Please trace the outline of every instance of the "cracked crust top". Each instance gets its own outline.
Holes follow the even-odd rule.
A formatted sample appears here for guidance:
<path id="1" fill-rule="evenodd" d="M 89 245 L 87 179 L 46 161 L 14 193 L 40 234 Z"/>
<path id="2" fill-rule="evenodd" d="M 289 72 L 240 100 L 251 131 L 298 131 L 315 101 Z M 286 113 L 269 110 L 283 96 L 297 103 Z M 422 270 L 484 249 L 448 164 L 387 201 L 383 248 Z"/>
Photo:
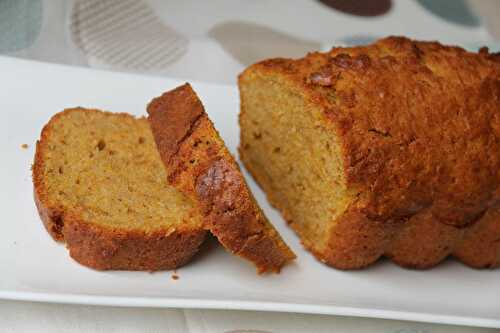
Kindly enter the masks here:
<path id="1" fill-rule="evenodd" d="M 188 83 L 152 100 L 147 109 L 153 134 L 166 169 L 169 182 L 199 203 L 200 209 L 205 217 L 205 225 L 219 240 L 226 249 L 233 253 L 251 261 L 256 265 L 259 273 L 269 271 L 279 272 L 283 265 L 295 258 L 295 256 L 266 218 L 253 197 L 234 159 L 228 151 L 219 135 L 205 112 L 202 104 Z"/>
<path id="2" fill-rule="evenodd" d="M 353 209 L 372 221 L 384 221 L 408 217 L 429 209 L 438 220 L 446 224 L 463 227 L 475 222 L 490 208 L 499 203 L 500 165 L 500 54 L 490 54 L 485 47 L 478 53 L 472 53 L 458 47 L 444 46 L 436 42 L 413 41 L 403 37 L 388 37 L 368 46 L 336 48 L 326 53 L 311 53 L 302 59 L 294 60 L 281 58 L 266 60 L 250 67 L 244 72 L 280 73 L 307 95 L 310 100 L 323 109 L 325 122 L 342 140 L 344 171 L 349 186 L 359 189 L 359 199 Z"/>

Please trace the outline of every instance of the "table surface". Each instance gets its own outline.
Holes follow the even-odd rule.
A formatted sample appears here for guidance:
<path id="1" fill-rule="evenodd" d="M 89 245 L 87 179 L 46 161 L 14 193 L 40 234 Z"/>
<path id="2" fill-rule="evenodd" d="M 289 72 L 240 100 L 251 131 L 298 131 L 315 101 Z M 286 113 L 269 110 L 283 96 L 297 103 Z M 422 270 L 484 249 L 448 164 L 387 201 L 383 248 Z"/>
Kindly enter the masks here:
<path id="1" fill-rule="evenodd" d="M 152 61 L 148 68 L 141 66 L 145 51 L 136 54 L 128 39 L 136 38 L 144 43 L 158 43 L 146 29 L 134 28 L 134 33 L 114 36 L 121 46 L 99 43 L 103 32 L 85 25 L 85 19 L 107 14 L 106 10 L 131 25 L 138 22 L 122 3 L 121 7 L 113 0 L 108 0 L 107 7 L 92 11 L 97 0 L 0 0 L 0 53 L 36 60 L 196 80 L 227 83 L 234 83 L 237 74 L 248 64 L 259 59 L 280 55 L 297 56 L 313 49 L 327 49 L 336 44 L 357 44 L 390 34 L 404 35 L 424 39 L 438 39 L 444 42 L 461 44 L 473 48 L 483 45 L 499 46 L 492 36 L 500 36 L 500 28 L 491 15 L 500 10 L 500 2 L 490 1 L 455 0 L 435 2 L 424 0 L 411 1 L 407 0 L 379 1 L 391 7 L 385 14 L 370 17 L 353 15 L 333 9 L 339 1 L 283 1 L 273 0 L 254 2 L 239 0 L 220 0 L 208 2 L 184 1 L 180 2 L 152 0 L 134 1 L 134 6 L 147 6 L 133 11 L 142 15 L 154 15 L 148 27 L 172 42 L 168 45 L 155 45 L 167 61 Z M 446 332 L 492 332 L 497 330 L 388 320 L 316 315 L 236 311 L 126 308 L 0 301 L 0 332 L 193 332 L 370 332 L 417 333 Z M 128 52 L 129 58 L 117 57 L 116 52 Z M 119 15 L 128 15 L 129 21 Z"/>

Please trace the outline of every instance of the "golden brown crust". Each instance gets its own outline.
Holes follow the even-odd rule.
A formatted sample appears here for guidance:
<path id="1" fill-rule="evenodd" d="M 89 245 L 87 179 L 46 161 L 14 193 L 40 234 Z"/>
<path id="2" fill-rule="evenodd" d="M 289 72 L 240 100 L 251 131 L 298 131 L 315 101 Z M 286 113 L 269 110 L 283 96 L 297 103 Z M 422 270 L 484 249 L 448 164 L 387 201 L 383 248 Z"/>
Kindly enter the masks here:
<path id="1" fill-rule="evenodd" d="M 390 258 L 395 262 L 402 266 L 420 269 L 430 268 L 436 265 L 450 255 L 461 239 L 465 228 L 460 228 L 442 223 L 438 223 L 433 216 L 430 209 L 414 216 L 404 223 L 402 227 L 391 241 L 390 245 L 384 249 L 385 255 Z"/>
<path id="2" fill-rule="evenodd" d="M 498 248 L 491 240 L 488 246 L 472 245 L 471 239 L 482 239 L 474 227 L 493 214 L 496 218 L 488 218 L 484 228 L 495 233 L 492 237 L 500 238 L 495 210 L 500 198 L 498 189 L 500 182 L 500 64 L 498 57 L 483 50 L 479 54 L 467 52 L 461 48 L 444 46 L 435 42 L 419 42 L 400 37 L 388 37 L 368 46 L 347 48 L 336 48 L 326 53 L 312 53 L 300 60 L 275 59 L 267 60 L 250 67 L 241 76 L 254 72 L 278 74 L 292 84 L 310 101 L 323 110 L 324 122 L 332 125 L 341 142 L 345 177 L 349 187 L 359 189 L 358 199 L 332 228 L 330 238 L 331 250 L 316 255 L 333 266 L 344 268 L 358 268 L 368 264 L 385 254 L 401 265 L 419 268 L 432 267 L 451 253 L 471 266 L 500 266 Z M 352 231 L 367 225 L 371 228 L 388 223 L 402 226 L 396 232 L 389 226 L 374 231 L 367 239 L 369 253 L 361 252 L 356 260 L 352 260 L 352 250 L 357 248 L 362 232 Z M 471 252 L 488 259 L 485 265 L 480 258 L 471 259 Z"/>
<path id="3" fill-rule="evenodd" d="M 149 114 L 149 122 L 162 157 L 163 161 L 170 161 L 178 151 L 183 142 L 188 139 L 195 129 L 198 123 L 205 114 L 202 103 L 191 89 L 179 87 L 173 91 L 167 98 L 155 98 L 148 106 L 147 111 Z M 176 116 L 172 116 L 172 114 L 167 112 L 160 112 L 163 110 L 175 110 Z"/>
<path id="4" fill-rule="evenodd" d="M 49 207 L 48 203 L 47 192 L 44 185 L 43 176 L 44 163 L 45 143 L 47 141 L 50 134 L 49 125 L 50 122 L 44 126 L 41 133 L 40 140 L 37 141 L 36 145 L 34 162 L 32 166 L 32 177 L 34 189 L 34 200 L 41 219 L 47 231 L 55 241 L 63 241 L 62 229 L 63 225 L 62 220 L 62 208 L 58 207 Z M 64 111 L 57 114 L 50 121 L 54 121 L 61 116 Z"/>
<path id="5" fill-rule="evenodd" d="M 269 271 L 279 272 L 282 266 L 296 257 L 269 223 L 255 201 L 234 159 L 228 151 L 206 114 L 201 103 L 188 83 L 152 100 L 148 107 L 149 119 L 155 140 L 167 170 L 169 182 L 190 197 L 197 201 L 205 218 L 205 225 L 229 251 L 253 262 L 257 267 L 259 273 Z"/>
<path id="6" fill-rule="evenodd" d="M 138 231 L 129 231 L 107 230 L 68 216 L 63 228 L 64 237 L 72 258 L 84 265 L 99 270 L 136 270 L 153 271 L 174 269 L 186 264 L 198 250 L 205 237 L 204 231 L 199 230 L 170 232 L 161 230 L 148 234 Z"/>
<path id="7" fill-rule="evenodd" d="M 453 255 L 466 264 L 476 268 L 489 268 L 500 267 L 500 207 L 490 209 L 476 224 L 464 230 L 464 235 L 460 242 L 453 251 Z"/>
<path id="8" fill-rule="evenodd" d="M 197 252 L 205 237 L 206 231 L 201 229 L 191 230 L 178 228 L 174 231 L 168 230 L 157 230 L 151 233 L 145 233 L 138 230 L 127 230 L 113 229 L 83 220 L 78 212 L 66 210 L 50 202 L 45 185 L 42 173 L 48 138 L 51 134 L 48 123 L 42 131 L 41 137 L 36 146 L 35 160 L 33 166 L 34 199 L 41 219 L 46 229 L 54 240 L 65 243 L 70 252 L 70 256 L 81 264 L 97 270 L 138 270 L 153 271 L 173 269 L 184 265 Z M 50 121 L 55 121 L 70 109 L 57 114 Z M 120 116 L 129 117 L 129 115 L 121 114 Z"/>

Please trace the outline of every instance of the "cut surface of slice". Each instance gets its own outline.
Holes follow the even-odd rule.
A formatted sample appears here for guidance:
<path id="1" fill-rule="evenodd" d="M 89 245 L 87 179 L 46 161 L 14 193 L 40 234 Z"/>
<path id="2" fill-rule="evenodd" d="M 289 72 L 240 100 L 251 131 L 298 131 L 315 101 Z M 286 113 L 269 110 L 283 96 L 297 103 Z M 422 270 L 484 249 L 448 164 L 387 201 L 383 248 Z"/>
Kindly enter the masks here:
<path id="1" fill-rule="evenodd" d="M 170 183 L 199 204 L 206 228 L 218 238 L 222 245 L 232 253 L 249 260 L 255 264 L 259 272 L 273 271 L 278 273 L 283 265 L 296 257 L 284 242 L 258 206 L 243 177 L 237 164 L 208 117 L 201 102 L 189 84 L 185 84 L 152 100 L 147 109 L 153 134 L 167 171 L 167 176 Z"/>
<path id="2" fill-rule="evenodd" d="M 34 193 L 38 210 L 47 230 L 55 240 L 65 242 L 73 258 L 82 264 L 100 270 L 146 270 L 151 271 L 177 268 L 186 263 L 197 251 L 205 236 L 200 216 L 189 198 L 167 184 L 165 171 L 158 152 L 148 123 L 145 118 L 137 119 L 127 114 L 118 114 L 91 109 L 76 108 L 66 110 L 55 115 L 44 128 L 37 145 L 33 170 Z"/>

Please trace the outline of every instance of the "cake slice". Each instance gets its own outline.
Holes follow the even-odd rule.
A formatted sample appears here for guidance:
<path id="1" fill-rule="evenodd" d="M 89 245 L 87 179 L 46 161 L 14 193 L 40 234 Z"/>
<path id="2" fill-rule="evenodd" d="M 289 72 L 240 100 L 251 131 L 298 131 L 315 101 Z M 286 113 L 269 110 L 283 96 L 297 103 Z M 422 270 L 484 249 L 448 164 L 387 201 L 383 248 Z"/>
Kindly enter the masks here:
<path id="1" fill-rule="evenodd" d="M 303 244 L 321 261 L 337 268 L 346 269 L 363 268 L 385 255 L 404 267 L 423 268 L 433 267 L 451 254 L 472 267 L 499 267 L 500 260 L 500 57 L 484 48 L 475 53 L 433 42 L 420 42 L 401 37 L 389 37 L 367 46 L 335 48 L 325 53 L 311 53 L 301 59 L 269 59 L 251 66 L 240 75 L 238 83 L 241 101 L 240 124 L 241 133 L 240 156 L 244 164 L 301 239 Z"/>
<path id="2" fill-rule="evenodd" d="M 35 202 L 47 230 L 54 239 L 65 243 L 72 257 L 81 264 L 99 270 L 142 270 L 151 271 L 173 269 L 186 263 L 197 251 L 205 236 L 201 217 L 190 199 L 167 184 L 165 171 L 155 144 L 148 122 L 145 118 L 137 119 L 127 114 L 117 114 L 88 109 L 77 108 L 66 110 L 55 115 L 43 129 L 40 139 L 37 143 L 33 174 Z"/>
<path id="3" fill-rule="evenodd" d="M 169 183 L 178 189 L 199 205 L 205 228 L 215 235 L 224 247 L 232 253 L 249 260 L 255 264 L 259 273 L 269 271 L 279 272 L 283 265 L 295 258 L 295 256 L 269 222 L 257 204 L 244 179 L 237 164 L 205 112 L 202 104 L 189 84 L 185 84 L 152 100 L 147 109 L 153 134 L 166 169 Z"/>

